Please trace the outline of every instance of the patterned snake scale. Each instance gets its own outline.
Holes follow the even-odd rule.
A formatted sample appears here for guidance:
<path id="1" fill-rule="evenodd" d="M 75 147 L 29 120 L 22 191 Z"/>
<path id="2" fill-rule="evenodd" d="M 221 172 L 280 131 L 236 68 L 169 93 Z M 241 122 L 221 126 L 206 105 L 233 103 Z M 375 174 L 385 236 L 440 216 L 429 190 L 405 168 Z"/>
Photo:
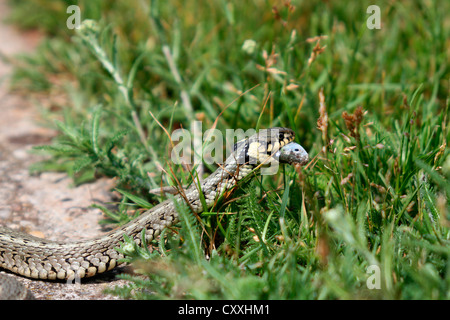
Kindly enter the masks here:
<path id="1" fill-rule="evenodd" d="M 175 208 L 174 201 L 186 201 L 195 213 L 199 213 L 207 209 L 202 206 L 197 185 L 193 183 L 191 187 L 185 190 L 184 195 L 177 195 L 174 200 L 167 200 L 150 209 L 134 220 L 115 230 L 90 240 L 68 242 L 52 241 L 39 238 L 20 232 L 14 231 L 5 227 L 0 227 L 0 267 L 29 278 L 52 280 L 70 280 L 76 277 L 83 278 L 92 276 L 115 268 L 123 255 L 116 250 L 123 241 L 124 234 L 129 236 L 139 245 L 141 241 L 141 232 L 144 228 L 146 241 L 150 241 L 156 238 L 164 228 L 171 226 L 179 221 L 178 213 Z M 201 183 L 201 188 L 208 208 L 212 206 L 216 200 L 224 191 L 233 189 L 237 186 L 237 182 L 247 176 L 253 171 L 273 160 L 288 163 L 306 163 L 308 156 L 302 147 L 294 142 L 294 132 L 286 128 L 273 128 L 261 130 L 256 134 L 235 144 L 234 151 L 219 168 Z M 12 290 L 12 286 L 8 276 L 0 275 L 0 299 L 6 297 L 7 292 Z M 287 145 L 286 149 L 281 149 Z"/>

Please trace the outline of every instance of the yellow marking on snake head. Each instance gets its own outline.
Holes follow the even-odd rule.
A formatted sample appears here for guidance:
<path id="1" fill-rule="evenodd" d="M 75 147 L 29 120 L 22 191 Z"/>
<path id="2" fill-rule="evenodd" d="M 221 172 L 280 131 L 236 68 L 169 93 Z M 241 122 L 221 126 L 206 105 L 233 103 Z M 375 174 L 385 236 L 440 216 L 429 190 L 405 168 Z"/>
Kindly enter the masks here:
<path id="1" fill-rule="evenodd" d="M 280 147 L 280 143 L 277 141 L 276 140 L 273 144 L 273 146 L 272 150 L 278 150 Z"/>

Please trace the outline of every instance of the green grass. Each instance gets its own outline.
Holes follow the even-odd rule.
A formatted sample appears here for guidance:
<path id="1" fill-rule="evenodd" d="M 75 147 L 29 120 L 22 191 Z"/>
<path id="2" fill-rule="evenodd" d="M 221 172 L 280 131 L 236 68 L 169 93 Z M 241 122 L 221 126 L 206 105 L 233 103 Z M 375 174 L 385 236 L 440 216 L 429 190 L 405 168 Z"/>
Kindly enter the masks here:
<path id="1" fill-rule="evenodd" d="M 450 10 L 449 2 L 418 1 L 398 2 L 325 2 L 239 1 L 79 1 L 83 19 L 93 19 L 95 23 L 77 33 L 65 27 L 67 1 L 14 0 L 10 21 L 25 28 L 39 28 L 49 35 L 36 52 L 16 59 L 14 89 L 49 94 L 42 107 L 49 125 L 61 132 L 51 145 L 39 148 L 53 157 L 32 167 L 32 171 L 61 170 L 71 175 L 77 185 L 103 176 L 116 177 L 123 198 L 115 213 L 104 209 L 111 222 L 124 223 L 140 212 L 138 207 L 148 207 L 167 198 L 148 194 L 148 189 L 175 184 L 174 176 L 183 184 L 188 184 L 192 177 L 185 168 L 169 163 L 170 141 L 155 119 L 169 131 L 180 127 L 189 128 L 193 120 L 203 120 L 203 130 L 210 128 L 218 116 L 217 129 L 290 126 L 314 161 L 300 171 L 286 165 L 278 175 L 254 179 L 233 195 L 234 201 L 224 202 L 198 221 L 186 208 L 178 208 L 183 221 L 153 242 L 152 250 L 127 243 L 122 247 L 138 270 L 149 278 L 126 276 L 133 284 L 114 293 L 133 298 L 238 299 L 450 299 L 450 242 L 448 116 L 450 96 L 450 20 L 444 14 Z M 367 5 L 380 5 L 382 26 L 379 31 L 366 28 Z M 379 267 L 381 289 L 369 289 L 367 284 L 373 264 Z M 313 50 L 319 54 L 310 60 Z M 315 36 L 323 36 L 318 44 Z"/>

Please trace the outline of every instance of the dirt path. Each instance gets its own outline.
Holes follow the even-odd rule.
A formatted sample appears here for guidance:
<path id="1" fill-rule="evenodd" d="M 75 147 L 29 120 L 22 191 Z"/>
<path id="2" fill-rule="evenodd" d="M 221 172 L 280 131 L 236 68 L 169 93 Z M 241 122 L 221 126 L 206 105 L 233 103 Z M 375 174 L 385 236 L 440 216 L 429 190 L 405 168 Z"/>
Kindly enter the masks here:
<path id="1" fill-rule="evenodd" d="M 88 207 L 94 203 L 104 203 L 111 201 L 109 189 L 113 186 L 112 182 L 105 179 L 92 184 L 86 184 L 76 188 L 72 187 L 71 180 L 63 173 L 47 173 L 32 177 L 27 170 L 31 164 L 42 159 L 29 153 L 31 146 L 48 143 L 54 137 L 55 132 L 40 127 L 36 124 L 39 115 L 36 109 L 22 97 L 12 94 L 8 89 L 8 82 L 13 68 L 0 60 L 0 108 L 1 112 L 0 123 L 0 225 L 6 226 L 48 239 L 68 241 L 93 237 L 102 233 L 98 221 L 101 216 L 101 211 Z M 31 280 L 15 276 L 20 281 L 24 283 L 34 294 L 36 298 L 45 299 L 110 299 L 115 297 L 103 294 L 104 288 L 122 285 L 124 281 L 114 279 L 115 272 L 86 281 L 79 285 Z M 37 33 L 21 33 L 13 27 L 3 23 L 4 18 L 9 14 L 5 0 L 0 0 L 0 53 L 7 56 L 14 56 L 20 53 L 33 51 L 41 38 Z"/>

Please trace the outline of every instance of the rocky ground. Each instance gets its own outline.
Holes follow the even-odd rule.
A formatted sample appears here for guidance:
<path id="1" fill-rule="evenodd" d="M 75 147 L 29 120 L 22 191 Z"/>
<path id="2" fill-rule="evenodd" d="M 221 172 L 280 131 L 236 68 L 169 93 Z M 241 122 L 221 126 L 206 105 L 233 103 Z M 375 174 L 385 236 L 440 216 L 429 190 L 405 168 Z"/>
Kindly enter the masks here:
<path id="1" fill-rule="evenodd" d="M 33 146 L 48 143 L 55 136 L 55 132 L 38 125 L 39 113 L 32 103 L 20 95 L 12 93 L 9 89 L 9 80 L 13 67 L 0 59 L 0 108 L 1 112 L 0 123 L 0 225 L 48 239 L 69 241 L 90 238 L 104 233 L 98 221 L 103 213 L 89 206 L 94 203 L 103 204 L 111 200 L 110 190 L 114 182 L 105 179 L 73 188 L 72 181 L 63 173 L 45 173 L 38 176 L 30 175 L 28 168 L 33 163 L 43 158 L 29 152 Z M 25 284 L 38 299 L 114 299 L 115 297 L 103 293 L 105 288 L 123 285 L 124 281 L 115 279 L 115 271 L 102 276 L 93 278 L 76 285 L 58 282 L 50 282 L 31 280 L 8 273 Z M 11 58 L 18 54 L 32 51 L 40 41 L 40 35 L 35 32 L 22 32 L 2 22 L 9 12 L 5 0 L 0 0 L 0 54 Z"/>

